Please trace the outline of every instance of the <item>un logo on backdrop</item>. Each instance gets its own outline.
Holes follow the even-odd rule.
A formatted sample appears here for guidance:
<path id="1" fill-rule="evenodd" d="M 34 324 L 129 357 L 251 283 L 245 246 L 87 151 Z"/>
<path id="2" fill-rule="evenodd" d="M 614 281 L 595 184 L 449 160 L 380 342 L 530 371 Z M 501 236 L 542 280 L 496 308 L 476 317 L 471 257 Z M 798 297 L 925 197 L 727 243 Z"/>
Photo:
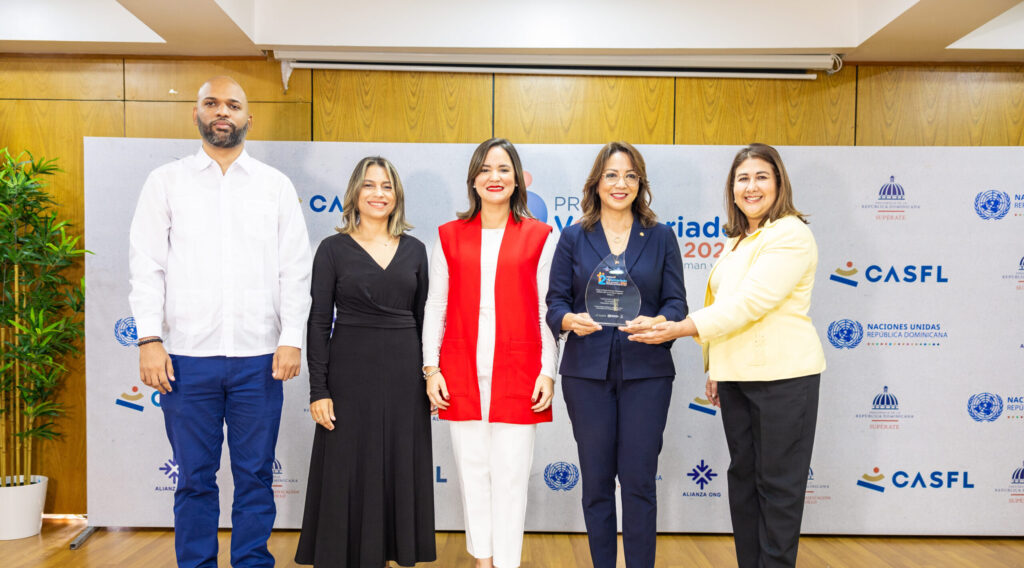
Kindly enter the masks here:
<path id="1" fill-rule="evenodd" d="M 1010 208 L 1011 202 L 1010 196 L 1004 192 L 996 190 L 989 190 L 977 194 L 974 204 L 976 212 L 981 219 L 986 220 L 999 220 L 1006 216 Z"/>
<path id="2" fill-rule="evenodd" d="M 545 468 L 544 475 L 545 482 L 549 488 L 555 491 L 570 491 L 577 485 L 580 475 L 578 467 L 572 463 L 564 462 L 555 462 L 550 464 Z"/>
<path id="3" fill-rule="evenodd" d="M 999 395 L 991 393 L 979 393 L 970 397 L 967 404 L 967 409 L 971 417 L 978 422 L 991 422 L 997 419 L 1001 414 L 1003 410 L 1003 400 Z"/>
<path id="4" fill-rule="evenodd" d="M 846 348 L 851 349 L 857 347 L 863 338 L 864 332 L 863 327 L 858 321 L 847 319 L 835 320 L 829 325 L 828 332 L 828 336 L 829 340 L 833 346 L 839 349 Z"/>
<path id="5" fill-rule="evenodd" d="M 133 317 L 129 316 L 116 321 L 114 332 L 116 340 L 123 346 L 131 346 L 136 344 L 138 339 L 135 321 Z"/>

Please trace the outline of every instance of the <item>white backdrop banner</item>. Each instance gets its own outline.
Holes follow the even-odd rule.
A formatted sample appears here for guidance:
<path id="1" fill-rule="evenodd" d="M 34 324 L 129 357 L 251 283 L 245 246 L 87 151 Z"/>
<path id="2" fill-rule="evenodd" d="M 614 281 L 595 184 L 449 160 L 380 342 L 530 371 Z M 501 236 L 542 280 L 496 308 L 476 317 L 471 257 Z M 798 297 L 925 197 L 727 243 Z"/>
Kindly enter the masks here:
<path id="1" fill-rule="evenodd" d="M 781 152 L 793 181 L 797 206 L 808 215 L 821 252 L 812 315 L 826 349 L 828 370 L 823 374 L 818 429 L 806 498 L 804 533 L 1024 535 L 1024 247 L 1024 148 L 782 147 Z M 139 382 L 135 329 L 128 303 L 128 229 L 141 186 L 153 168 L 197 151 L 199 141 L 108 138 L 85 139 L 85 220 L 87 296 L 86 312 L 89 523 L 95 526 L 170 526 L 177 470 L 164 430 L 158 393 Z M 407 215 L 416 226 L 412 234 L 432 247 L 437 226 L 467 207 L 465 175 L 474 145 L 292 142 L 248 142 L 249 153 L 288 174 L 299 192 L 313 248 L 340 223 L 341 199 L 352 168 L 362 156 L 380 154 L 394 161 L 406 189 Z M 658 476 L 659 530 L 667 532 L 730 532 L 726 480 L 728 455 L 718 411 L 705 401 L 700 352 L 692 341 L 678 341 L 674 349 L 677 374 Z M 707 275 L 723 244 L 723 187 L 736 146 L 642 146 L 652 187 L 654 211 L 678 234 L 691 310 L 701 307 Z M 576 447 L 560 392 L 554 406 L 554 423 L 539 426 L 529 497 L 528 531 L 584 531 Z M 558 231 L 580 217 L 580 190 L 599 145 L 523 145 L 518 147 L 528 175 L 530 211 Z M 309 418 L 306 374 L 287 383 L 274 480 L 279 528 L 300 527 L 314 423 Z M 462 530 L 462 516 L 447 424 L 434 420 L 433 440 L 437 529 Z M 220 475 L 222 526 L 228 526 L 232 487 L 225 448 Z"/>

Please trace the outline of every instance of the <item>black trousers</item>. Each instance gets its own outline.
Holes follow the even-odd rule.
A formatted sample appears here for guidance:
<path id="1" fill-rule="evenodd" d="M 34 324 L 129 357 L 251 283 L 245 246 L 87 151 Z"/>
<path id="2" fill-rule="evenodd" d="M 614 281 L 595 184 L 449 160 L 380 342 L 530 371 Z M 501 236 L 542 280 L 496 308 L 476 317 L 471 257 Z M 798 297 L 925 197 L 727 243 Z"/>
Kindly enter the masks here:
<path id="1" fill-rule="evenodd" d="M 723 424 L 731 458 L 728 474 L 729 501 L 739 568 L 795 567 L 808 474 L 815 433 L 819 395 L 820 373 L 803 377 L 772 381 L 718 382 Z"/>

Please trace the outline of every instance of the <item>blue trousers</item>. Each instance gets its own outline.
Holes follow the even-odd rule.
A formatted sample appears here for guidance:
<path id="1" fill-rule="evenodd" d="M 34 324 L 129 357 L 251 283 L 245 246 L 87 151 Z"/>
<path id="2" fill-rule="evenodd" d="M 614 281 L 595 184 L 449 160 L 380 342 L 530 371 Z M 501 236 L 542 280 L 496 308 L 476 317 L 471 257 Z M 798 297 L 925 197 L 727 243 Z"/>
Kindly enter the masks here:
<path id="1" fill-rule="evenodd" d="M 166 430 L 179 471 L 174 500 L 176 557 L 179 567 L 217 567 L 219 496 L 216 475 L 220 465 L 225 423 L 234 485 L 232 512 L 231 563 L 236 567 L 255 567 L 274 566 L 274 559 L 266 546 L 277 513 L 272 489 L 274 453 L 279 429 L 283 395 L 282 382 L 272 379 L 272 354 L 252 357 L 205 357 L 171 356 L 176 381 L 172 383 L 172 391 L 160 397 Z"/>
<path id="2" fill-rule="evenodd" d="M 582 503 L 592 561 L 595 568 L 615 568 L 617 553 L 617 525 L 615 499 L 616 475 L 621 486 L 623 548 L 627 568 L 653 568 L 655 559 L 657 506 L 656 485 L 657 468 L 672 390 L 672 377 L 623 380 L 621 353 L 617 339 L 612 343 L 607 380 L 562 377 L 563 391 L 580 459 L 582 483 Z"/>

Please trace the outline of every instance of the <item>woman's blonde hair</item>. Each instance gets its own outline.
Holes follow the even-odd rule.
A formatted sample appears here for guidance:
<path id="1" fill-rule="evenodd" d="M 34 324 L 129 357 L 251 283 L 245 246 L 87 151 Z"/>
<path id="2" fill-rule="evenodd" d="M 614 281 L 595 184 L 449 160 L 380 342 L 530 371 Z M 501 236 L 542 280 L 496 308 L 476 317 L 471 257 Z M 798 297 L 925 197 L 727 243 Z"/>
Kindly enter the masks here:
<path id="1" fill-rule="evenodd" d="M 374 165 L 383 168 L 392 185 L 393 192 L 395 196 L 394 208 L 389 216 L 387 229 L 389 234 L 397 237 L 414 226 L 405 220 L 404 199 L 404 190 L 397 171 L 391 162 L 381 156 L 370 156 L 360 160 L 352 172 L 343 200 L 342 225 L 335 229 L 341 233 L 350 234 L 357 229 L 359 222 L 359 215 L 358 206 L 359 196 L 369 168 Z"/>

